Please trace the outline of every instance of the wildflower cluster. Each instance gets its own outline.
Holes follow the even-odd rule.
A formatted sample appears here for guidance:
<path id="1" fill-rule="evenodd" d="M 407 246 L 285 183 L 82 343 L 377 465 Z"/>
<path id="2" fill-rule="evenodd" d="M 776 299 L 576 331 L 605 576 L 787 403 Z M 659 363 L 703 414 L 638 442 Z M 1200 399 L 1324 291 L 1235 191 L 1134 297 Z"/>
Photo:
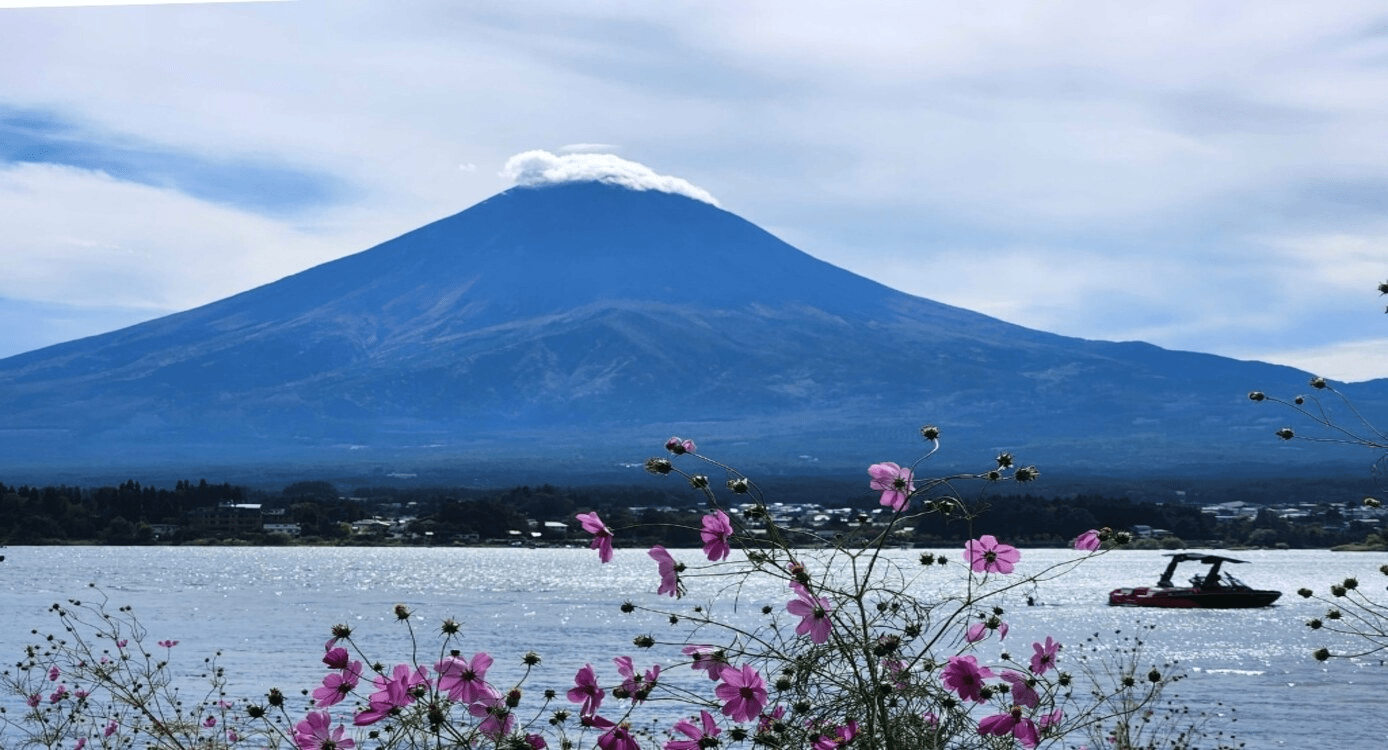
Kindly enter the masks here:
<path id="1" fill-rule="evenodd" d="M 981 509 L 955 489 L 968 480 L 1026 482 L 1039 476 L 1035 467 L 1015 467 L 1008 453 L 983 472 L 922 479 L 915 464 L 877 463 L 867 468 L 867 484 L 891 517 L 853 537 L 791 534 L 779 525 L 753 479 L 700 453 L 693 440 L 670 438 L 666 456 L 646 461 L 653 474 L 682 476 L 708 505 L 695 530 L 700 548 L 674 551 L 658 545 L 644 551 L 654 564 L 649 592 L 621 604 L 621 611 L 670 623 L 668 635 L 647 628 L 631 642 L 655 653 L 647 659 L 617 653 L 558 676 L 540 674 L 541 657 L 528 652 L 519 661 L 520 678 L 495 682 L 493 654 L 466 648 L 467 631 L 454 619 L 443 620 L 435 646 L 420 643 L 411 609 L 397 605 L 393 619 L 409 631 L 409 656 L 380 661 L 345 624 L 334 626 L 315 659 L 325 668 L 317 685 L 303 686 L 303 702 L 275 688 L 254 701 L 229 701 L 216 665 L 208 666 L 209 692 L 199 701 L 186 700 L 172 685 L 169 659 L 178 641 L 162 640 L 146 653 L 144 631 L 129 613 L 109 615 L 103 603 L 57 608 L 71 639 L 35 646 L 3 683 L 26 698 L 27 713 L 0 722 L 23 733 L 24 743 L 53 748 L 150 746 L 180 748 L 289 747 L 306 750 L 407 747 L 560 748 L 703 750 L 740 744 L 801 750 L 1031 747 L 1127 722 L 1156 702 L 1170 678 L 1162 673 L 1144 681 L 1130 664 L 1116 674 L 1092 675 L 1077 686 L 1062 644 L 1048 636 L 991 660 L 980 649 L 1005 642 L 1011 630 L 1003 603 L 1005 593 L 1061 575 L 1104 549 L 1110 530 L 1078 530 L 1071 560 L 1023 574 L 1023 552 L 985 532 L 950 554 L 923 553 L 918 566 L 890 553 L 903 530 L 924 514 L 949 514 L 972 529 Z M 601 565 L 614 560 L 622 534 L 593 511 L 576 515 Z M 943 582 L 957 584 L 957 593 L 922 596 Z M 939 448 L 938 427 L 921 431 L 934 444 L 927 458 Z M 721 484 L 709 480 L 710 473 L 727 475 Z"/>

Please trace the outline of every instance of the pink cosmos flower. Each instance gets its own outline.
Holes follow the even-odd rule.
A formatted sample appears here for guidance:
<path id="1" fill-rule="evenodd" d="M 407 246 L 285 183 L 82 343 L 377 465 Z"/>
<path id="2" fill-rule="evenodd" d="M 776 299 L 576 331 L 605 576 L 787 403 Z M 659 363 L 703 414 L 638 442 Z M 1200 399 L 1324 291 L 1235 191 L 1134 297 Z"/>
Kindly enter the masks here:
<path id="1" fill-rule="evenodd" d="M 514 727 L 515 719 L 504 699 L 499 693 L 493 690 L 490 695 L 484 696 L 478 701 L 470 704 L 467 709 L 472 716 L 483 719 L 478 726 L 478 731 L 485 736 L 494 741 L 498 741 L 511 732 Z"/>
<path id="2" fill-rule="evenodd" d="M 1020 553 L 1015 547 L 1000 543 L 991 535 L 983 535 L 978 539 L 969 541 L 966 545 L 965 558 L 974 572 L 996 572 L 1004 574 L 1011 573 L 1020 558 Z"/>
<path id="3" fill-rule="evenodd" d="M 312 694 L 317 706 L 325 707 L 337 704 L 341 701 L 357 687 L 362 666 L 361 661 L 354 661 L 339 672 L 331 673 L 325 676 L 320 687 L 315 689 Z"/>
<path id="4" fill-rule="evenodd" d="M 716 681 L 720 678 L 722 670 L 729 666 L 723 650 L 707 645 L 689 645 L 682 648 L 683 653 L 692 658 L 691 668 L 705 670 L 710 680 Z"/>
<path id="5" fill-rule="evenodd" d="M 1101 541 L 1097 530 L 1091 529 L 1079 535 L 1073 542 L 1073 547 L 1075 550 L 1092 552 L 1100 549 Z"/>
<path id="6" fill-rule="evenodd" d="M 995 628 L 990 628 L 987 621 L 980 620 L 970 625 L 965 634 L 966 641 L 970 643 L 975 643 L 985 638 L 995 629 L 999 634 L 1000 641 L 1004 640 L 1010 628 L 1006 622 L 999 622 Z"/>
<path id="7" fill-rule="evenodd" d="M 948 663 L 941 676 L 943 684 L 962 698 L 978 702 L 983 702 L 981 691 L 984 686 L 984 680 L 994 675 L 988 667 L 980 667 L 974 656 L 956 656 L 949 658 Z"/>
<path id="8" fill-rule="evenodd" d="M 533 750 L 544 750 L 548 745 L 542 736 L 535 734 L 527 734 L 523 739 L 528 746 Z"/>
<path id="9" fill-rule="evenodd" d="M 730 554 L 731 549 L 729 541 L 733 531 L 729 516 L 720 509 L 702 517 L 702 528 L 700 534 L 703 544 L 703 549 L 710 561 L 718 561 L 726 559 Z"/>
<path id="10" fill-rule="evenodd" d="M 909 495 L 915 491 L 912 471 L 901 467 L 893 462 L 872 464 L 867 470 L 871 477 L 870 489 L 883 491 L 879 502 L 882 506 L 889 507 L 898 512 L 905 510 L 909 503 Z"/>
<path id="11" fill-rule="evenodd" d="M 56 681 L 60 675 L 60 670 L 55 666 L 51 667 L 47 674 L 49 681 Z"/>
<path id="12" fill-rule="evenodd" d="M 87 742 L 87 738 L 83 737 L 78 739 L 75 744 L 74 750 L 83 750 Z"/>
<path id="13" fill-rule="evenodd" d="M 164 648 L 171 648 L 179 644 L 179 640 L 162 640 L 157 642 L 157 645 Z"/>
<path id="14" fill-rule="evenodd" d="M 682 439 L 676 436 L 666 441 L 665 448 L 674 455 L 681 455 L 685 453 L 692 453 L 696 452 L 696 445 L 692 440 Z"/>
<path id="15" fill-rule="evenodd" d="M 908 673 L 906 664 L 901 659 L 883 659 L 880 663 L 885 675 L 896 690 L 905 690 L 908 686 Z"/>
<path id="16" fill-rule="evenodd" d="M 1031 708 L 1038 708 L 1040 701 L 1039 696 L 1028 683 L 1026 677 L 1019 673 L 1011 671 L 1004 671 L 1001 675 L 1002 680 L 1009 682 L 1013 705 Z"/>
<path id="17" fill-rule="evenodd" d="M 664 745 L 664 750 L 703 750 L 708 739 L 708 746 L 717 746 L 716 737 L 721 733 L 721 729 L 717 726 L 714 717 L 708 712 L 701 709 L 700 714 L 701 728 L 686 718 L 676 722 L 673 729 L 689 738 L 685 740 L 672 739 Z"/>
<path id="18" fill-rule="evenodd" d="M 341 647 L 335 647 L 327 649 L 321 661 L 330 668 L 339 670 L 347 668 L 350 662 L 350 656 L 347 650 Z"/>
<path id="19" fill-rule="evenodd" d="M 848 724 L 836 727 L 828 733 L 817 738 L 812 745 L 812 750 L 837 750 L 844 747 L 855 738 L 859 730 L 859 724 L 854 720 L 849 720 Z"/>
<path id="20" fill-rule="evenodd" d="M 110 720 L 103 730 L 103 737 L 108 738 L 118 730 L 118 723 L 114 720 Z"/>
<path id="21" fill-rule="evenodd" d="M 802 618 L 795 631 L 799 635 L 809 635 L 812 641 L 817 644 L 824 643 L 828 638 L 831 622 L 828 613 L 833 607 L 827 598 L 814 597 L 803 586 L 792 582 L 792 587 L 798 596 L 786 605 L 787 612 Z"/>
<path id="22" fill-rule="evenodd" d="M 978 731 L 980 735 L 991 735 L 1002 736 L 1011 733 L 1020 744 L 1027 748 L 1035 748 L 1039 743 L 1039 738 L 1036 726 L 1029 718 L 1024 717 L 1020 707 L 1015 706 L 1007 713 L 995 715 L 981 719 L 978 724 Z"/>
<path id="23" fill-rule="evenodd" d="M 631 734 L 629 725 L 625 722 L 617 724 L 601 716 L 583 717 L 582 722 L 585 726 L 590 726 L 609 730 L 600 736 L 597 743 L 600 750 L 641 750 Z"/>
<path id="24" fill-rule="evenodd" d="M 203 722 L 203 726 L 207 728 L 215 727 L 217 720 L 214 716 L 207 716 Z"/>
<path id="25" fill-rule="evenodd" d="M 31 708 L 35 708 L 39 706 L 41 702 L 41 696 L 37 693 L 29 695 L 26 699 L 26 704 Z"/>
<path id="26" fill-rule="evenodd" d="M 355 745 L 354 740 L 344 736 L 346 728 L 341 725 L 331 728 L 331 718 L 327 712 L 314 711 L 307 714 L 306 718 L 294 726 L 294 741 L 299 750 L 351 750 Z"/>
<path id="27" fill-rule="evenodd" d="M 1030 667 L 1032 672 L 1038 675 L 1043 674 L 1054 666 L 1056 657 L 1061 645 L 1053 641 L 1052 636 L 1047 636 L 1044 643 L 1033 643 L 1034 653 L 1030 660 Z"/>
<path id="28" fill-rule="evenodd" d="M 772 731 L 776 723 L 783 719 L 787 709 L 783 706 L 779 705 L 769 712 L 763 711 L 758 719 L 758 725 L 757 732 L 763 734 L 767 732 Z"/>
<path id="29" fill-rule="evenodd" d="M 67 689 L 65 684 L 59 684 L 54 692 L 49 697 L 49 703 L 56 703 L 67 695 Z"/>
<path id="30" fill-rule="evenodd" d="M 721 712 L 736 721 L 748 722 L 758 715 L 767 702 L 768 697 L 763 678 L 751 665 L 745 665 L 741 668 L 729 667 L 721 673 L 721 682 L 715 689 L 716 696 L 725 702 Z"/>
<path id="31" fill-rule="evenodd" d="M 580 521 L 583 529 L 594 536 L 590 543 L 590 548 L 598 551 L 601 563 L 606 563 L 611 561 L 613 557 L 613 549 L 612 545 L 613 533 L 603 522 L 596 511 L 591 513 L 576 515 L 576 519 Z"/>
<path id="32" fill-rule="evenodd" d="M 581 703 L 580 715 L 587 717 L 594 716 L 606 694 L 604 690 L 599 686 L 594 669 L 591 664 L 587 664 L 575 675 L 575 686 L 568 691 L 567 696 L 569 701 L 575 703 Z"/>
<path id="33" fill-rule="evenodd" d="M 683 595 L 683 586 L 679 579 L 678 574 L 680 567 L 666 549 L 660 545 L 655 545 L 648 551 L 648 555 L 657 562 L 661 582 L 656 593 L 677 598 Z"/>
<path id="34" fill-rule="evenodd" d="M 438 682 L 439 690 L 447 692 L 449 699 L 458 702 L 473 703 L 493 691 L 485 679 L 487 671 L 494 661 L 486 652 L 477 652 L 470 661 L 453 656 L 446 657 L 435 664 L 434 668 L 439 677 Z"/>
<path id="35" fill-rule="evenodd" d="M 1063 717 L 1063 711 L 1058 708 L 1051 712 L 1040 716 L 1037 722 L 1040 729 L 1044 729 L 1061 724 Z"/>
<path id="36" fill-rule="evenodd" d="M 416 686 L 428 684 L 427 673 L 423 667 L 417 667 L 412 671 L 407 664 L 399 664 L 394 669 L 391 677 L 379 675 L 373 679 L 373 684 L 379 689 L 370 696 L 368 708 L 356 714 L 352 723 L 360 727 L 373 724 L 390 714 L 392 710 L 410 705 L 415 701 L 414 690 Z"/>
<path id="37" fill-rule="evenodd" d="M 643 675 L 637 673 L 634 668 L 632 658 L 625 656 L 613 658 L 619 674 L 624 679 L 620 689 L 626 694 L 620 697 L 630 697 L 634 705 L 643 702 L 658 681 L 660 670 L 659 665 L 655 665 Z"/>

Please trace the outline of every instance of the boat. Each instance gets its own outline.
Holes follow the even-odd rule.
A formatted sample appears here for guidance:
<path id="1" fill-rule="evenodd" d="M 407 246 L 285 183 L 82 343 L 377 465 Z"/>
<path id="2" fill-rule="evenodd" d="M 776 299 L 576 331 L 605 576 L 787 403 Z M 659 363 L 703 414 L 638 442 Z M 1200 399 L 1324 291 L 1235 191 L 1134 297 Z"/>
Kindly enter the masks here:
<path id="1" fill-rule="evenodd" d="M 1113 606 L 1130 606 L 1184 608 L 1215 608 L 1220 609 L 1264 607 L 1270 605 L 1281 596 L 1281 591 L 1253 589 L 1227 572 L 1220 570 L 1225 563 L 1243 564 L 1247 561 L 1215 555 L 1196 553 L 1166 553 L 1172 559 L 1154 587 L 1115 588 L 1109 595 L 1109 604 Z M 1173 579 L 1177 566 L 1184 562 L 1197 562 L 1210 566 L 1207 572 L 1190 577 L 1188 586 L 1174 586 Z"/>

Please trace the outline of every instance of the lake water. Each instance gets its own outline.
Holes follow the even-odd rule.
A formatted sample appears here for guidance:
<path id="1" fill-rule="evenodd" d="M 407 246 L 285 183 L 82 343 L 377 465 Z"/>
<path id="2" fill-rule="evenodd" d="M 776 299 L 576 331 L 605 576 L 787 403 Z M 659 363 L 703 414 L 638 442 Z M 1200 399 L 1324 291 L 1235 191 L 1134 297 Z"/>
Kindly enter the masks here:
<path id="1" fill-rule="evenodd" d="M 544 657 L 542 677 L 532 687 L 567 687 L 575 670 L 587 661 L 609 674 L 611 653 L 631 654 L 641 666 L 658 657 L 630 646 L 635 634 L 669 632 L 664 620 L 619 613 L 619 603 L 669 604 L 655 595 L 655 565 L 641 550 L 619 549 L 614 563 L 603 567 L 588 549 L 430 548 L 9 547 L 0 568 L 0 660 L 16 662 L 34 630 L 56 626 L 49 605 L 92 595 L 86 584 L 98 583 L 114 606 L 132 605 L 154 640 L 178 639 L 175 656 L 195 664 L 220 649 L 234 696 L 253 697 L 276 685 L 289 693 L 316 686 L 324 671 L 318 659 L 333 623 L 349 623 L 382 663 L 406 658 L 407 633 L 391 612 L 398 602 L 416 612 L 415 628 L 429 644 L 444 617 L 462 622 L 465 654 L 485 649 L 498 659 L 491 676 L 498 685 L 520 674 L 520 656 L 531 649 Z M 1047 634 L 1073 646 L 1094 633 L 1133 632 L 1139 621 L 1157 626 L 1147 637 L 1150 662 L 1176 660 L 1189 676 L 1172 690 L 1193 707 L 1234 705 L 1236 723 L 1210 726 L 1232 731 L 1251 748 L 1388 747 L 1388 668 L 1378 659 L 1318 663 L 1309 656 L 1315 648 L 1338 643 L 1305 627 L 1304 621 L 1323 614 L 1324 606 L 1294 595 L 1304 585 L 1323 591 L 1349 574 L 1381 593 L 1387 579 L 1377 571 L 1388 555 L 1318 551 L 1252 551 L 1232 554 L 1254 564 L 1229 567 L 1249 585 L 1285 592 L 1276 607 L 1238 611 L 1171 611 L 1107 607 L 1106 593 L 1117 586 L 1153 584 L 1165 561 L 1158 552 L 1112 552 L 1066 576 L 1008 595 L 1009 647 L 1020 656 Z M 1067 550 L 1024 550 L 1020 576 L 1075 556 Z M 783 584 L 741 591 L 747 614 L 765 603 L 784 606 Z M 956 586 L 965 566 L 948 565 L 933 579 L 942 590 Z M 677 607 L 709 600 L 697 578 L 689 580 L 690 594 Z M 890 552 L 909 567 L 922 551 Z M 999 647 L 986 643 L 982 656 L 995 657 Z M 672 551 L 693 563 L 698 551 Z M 936 550 L 959 562 L 960 549 Z M 1026 606 L 1025 594 L 1031 594 L 1038 606 Z"/>

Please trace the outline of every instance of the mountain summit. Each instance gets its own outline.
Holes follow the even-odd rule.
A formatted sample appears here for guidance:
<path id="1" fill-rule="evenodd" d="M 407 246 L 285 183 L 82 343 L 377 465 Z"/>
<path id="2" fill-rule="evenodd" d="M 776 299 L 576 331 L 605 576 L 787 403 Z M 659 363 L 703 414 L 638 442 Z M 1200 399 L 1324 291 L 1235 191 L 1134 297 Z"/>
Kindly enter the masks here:
<path id="1" fill-rule="evenodd" d="M 114 332 L 0 360 L 0 452 L 8 466 L 37 469 L 261 465 L 372 466 L 403 470 L 419 466 L 562 458 L 572 471 L 638 462 L 675 431 L 745 462 L 854 467 L 878 460 L 909 460 L 915 428 L 928 420 L 944 427 L 952 459 L 978 466 L 999 449 L 1077 470 L 1170 472 L 1273 457 L 1264 411 L 1250 406 L 1243 395 L 1253 387 L 1279 393 L 1299 388 L 1307 376 L 1292 369 L 1126 343 L 1086 341 L 1035 331 L 896 291 L 808 256 L 728 211 L 683 195 L 588 182 L 514 188 L 463 211 L 362 252 L 205 306 Z"/>

